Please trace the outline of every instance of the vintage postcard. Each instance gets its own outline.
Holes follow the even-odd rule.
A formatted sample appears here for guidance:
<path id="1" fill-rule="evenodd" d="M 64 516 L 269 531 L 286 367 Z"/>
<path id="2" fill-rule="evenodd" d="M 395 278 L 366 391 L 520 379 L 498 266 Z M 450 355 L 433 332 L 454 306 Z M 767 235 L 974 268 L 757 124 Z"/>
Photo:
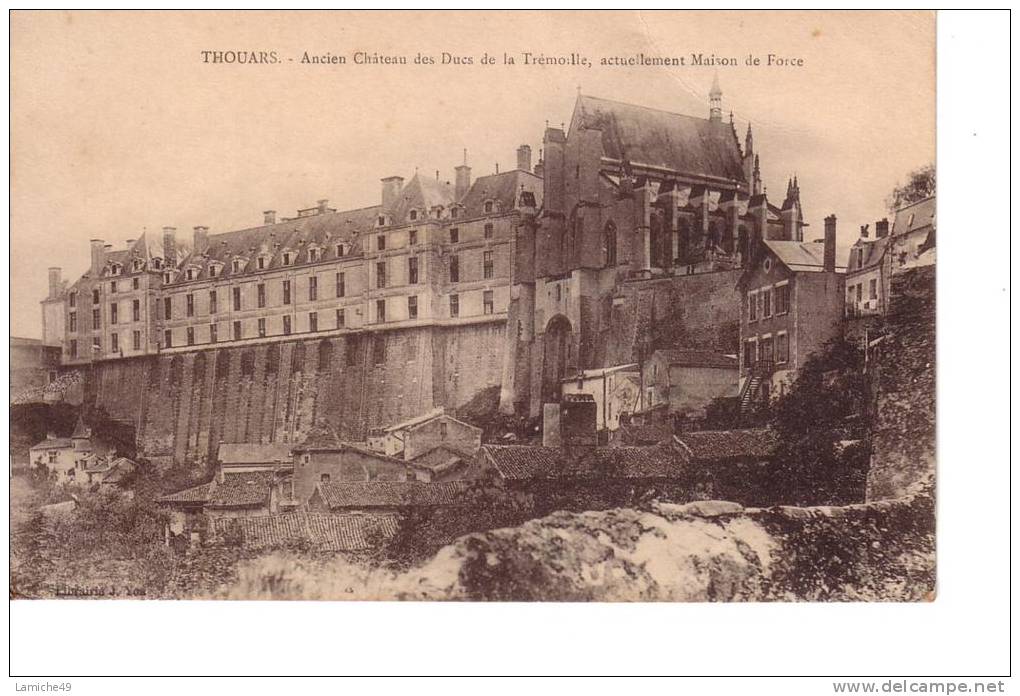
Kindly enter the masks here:
<path id="1" fill-rule="evenodd" d="M 24 12 L 11 14 L 10 594 L 12 598 L 639 601 L 931 601 L 935 595 L 935 14 L 928 12 Z"/>

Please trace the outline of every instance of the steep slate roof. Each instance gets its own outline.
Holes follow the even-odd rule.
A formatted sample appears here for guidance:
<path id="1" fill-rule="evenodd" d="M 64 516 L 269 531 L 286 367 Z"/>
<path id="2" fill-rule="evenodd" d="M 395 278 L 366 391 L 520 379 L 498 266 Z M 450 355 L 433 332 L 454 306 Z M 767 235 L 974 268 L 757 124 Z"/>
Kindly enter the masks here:
<path id="1" fill-rule="evenodd" d="M 500 211 L 506 212 L 515 208 L 517 204 L 517 197 L 523 190 L 534 192 L 537 206 L 542 206 L 543 179 L 532 173 L 521 170 L 511 170 L 511 171 L 479 177 L 474 182 L 460 204 L 465 207 L 466 217 L 479 217 L 485 215 L 484 204 L 486 200 L 498 201 Z"/>
<path id="2" fill-rule="evenodd" d="M 408 213 L 413 209 L 423 210 L 427 215 L 435 205 L 447 208 L 454 202 L 454 188 L 446 183 L 436 179 L 431 179 L 416 173 L 400 192 L 395 206 L 387 213 L 396 221 L 403 221 L 408 220 Z"/>
<path id="3" fill-rule="evenodd" d="M 778 259 L 792 271 L 801 272 L 823 272 L 824 258 L 824 242 L 807 242 L 780 240 L 764 240 L 764 244 L 775 254 Z M 845 271 L 845 265 L 836 264 L 836 272 Z"/>
<path id="4" fill-rule="evenodd" d="M 888 247 L 891 237 L 887 235 L 885 237 L 869 240 L 859 238 L 851 248 L 852 250 L 861 248 L 863 259 L 860 269 L 853 263 L 847 266 L 847 273 L 855 273 L 870 269 L 879 265 Z"/>
<path id="5" fill-rule="evenodd" d="M 777 444 L 777 438 L 773 431 L 766 429 L 749 429 L 741 430 L 688 432 L 673 437 L 682 450 L 696 460 L 720 460 L 734 458 L 768 458 L 774 454 Z"/>
<path id="6" fill-rule="evenodd" d="M 602 133 L 602 144 L 607 157 L 666 169 L 686 174 L 709 176 L 741 182 L 745 180 L 741 154 L 737 140 L 729 124 L 713 124 L 708 119 L 673 113 L 589 96 L 578 95 L 570 129 L 580 128 L 599 129 Z"/>
<path id="7" fill-rule="evenodd" d="M 675 349 L 664 349 L 660 351 L 668 364 L 673 365 L 689 367 L 730 368 L 736 369 L 738 365 L 736 356 L 711 351 Z"/>
<path id="8" fill-rule="evenodd" d="M 529 446 L 525 445 L 484 445 L 483 451 L 498 473 L 505 479 L 518 480 L 541 478 L 582 478 L 625 479 L 670 478 L 675 477 L 681 473 L 677 456 L 670 447 L 640 447 L 594 448 L 570 452 L 563 448 Z"/>
<path id="9" fill-rule="evenodd" d="M 224 473 L 222 482 L 216 482 L 210 493 L 208 505 L 214 508 L 228 508 L 255 507 L 268 504 L 271 485 L 274 473 L 265 471 L 243 473 Z"/>
<path id="10" fill-rule="evenodd" d="M 207 503 L 213 483 L 209 482 L 179 491 L 161 496 L 156 499 L 157 503 L 201 504 Z"/>
<path id="11" fill-rule="evenodd" d="M 220 463 L 228 465 L 253 464 L 264 464 L 278 462 L 289 463 L 291 459 L 291 451 L 295 446 L 291 443 L 276 443 L 262 444 L 240 443 L 220 443 L 217 452 L 217 458 Z"/>
<path id="12" fill-rule="evenodd" d="M 936 213 L 936 198 L 933 196 L 903 207 L 896 211 L 891 231 L 892 236 L 903 235 L 933 225 Z"/>
<path id="13" fill-rule="evenodd" d="M 409 482 L 358 481 L 348 482 L 320 483 L 317 487 L 320 496 L 329 509 L 380 507 L 401 507 L 434 506 L 457 504 L 469 483 L 460 481 L 435 483 Z"/>
<path id="14" fill-rule="evenodd" d="M 289 513 L 285 514 L 236 518 L 217 518 L 212 520 L 212 530 L 214 534 L 223 534 L 229 530 L 237 529 L 241 532 L 242 546 L 251 549 L 261 549 L 278 547 L 297 540 L 310 542 L 324 550 L 335 551 L 354 551 L 370 548 L 371 535 L 380 534 L 382 539 L 389 539 L 396 533 L 397 521 L 395 515 L 369 515 L 361 514 L 341 515 L 329 513 Z"/>

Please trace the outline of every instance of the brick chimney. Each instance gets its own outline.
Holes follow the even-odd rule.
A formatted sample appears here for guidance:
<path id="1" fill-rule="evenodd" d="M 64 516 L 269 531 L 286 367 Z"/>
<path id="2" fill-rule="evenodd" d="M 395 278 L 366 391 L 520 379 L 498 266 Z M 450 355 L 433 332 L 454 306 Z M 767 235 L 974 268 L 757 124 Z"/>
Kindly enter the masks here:
<path id="1" fill-rule="evenodd" d="M 268 225 L 276 223 L 276 210 L 267 210 L 263 212 L 264 216 L 264 224 Z"/>
<path id="2" fill-rule="evenodd" d="M 193 229 L 193 251 L 197 254 L 202 254 L 208 249 L 208 232 L 209 228 L 206 226 L 195 226 Z"/>
<path id="3" fill-rule="evenodd" d="M 824 247 L 823 270 L 827 272 L 834 272 L 836 259 L 836 216 L 833 214 L 825 218 L 824 223 Z"/>
<path id="4" fill-rule="evenodd" d="M 97 277 L 105 264 L 105 253 L 104 240 L 100 239 L 90 239 L 90 245 L 91 261 L 90 270 L 93 277 Z"/>
<path id="5" fill-rule="evenodd" d="M 888 218 L 884 218 L 876 222 L 876 238 L 883 238 L 887 236 L 889 232 L 889 222 Z"/>
<path id="6" fill-rule="evenodd" d="M 381 204 L 384 211 L 390 211 L 395 207 L 399 194 L 403 186 L 404 177 L 396 176 L 392 176 L 382 179 Z"/>
<path id="7" fill-rule="evenodd" d="M 455 199 L 458 203 L 463 200 L 471 186 L 471 168 L 467 163 L 467 152 L 465 148 L 463 152 L 463 163 L 455 168 Z"/>
<path id="8" fill-rule="evenodd" d="M 50 267 L 48 270 L 48 280 L 49 298 L 54 298 L 60 293 L 61 277 L 61 267 Z"/>
<path id="9" fill-rule="evenodd" d="M 317 201 L 318 213 L 321 214 L 328 212 L 328 199 L 321 199 Z"/>
<path id="10" fill-rule="evenodd" d="M 522 144 L 517 149 L 517 169 L 520 170 L 530 172 L 531 170 L 531 162 L 532 154 L 531 147 L 526 144 Z"/>
<path id="11" fill-rule="evenodd" d="M 163 228 L 163 250 L 164 262 L 169 268 L 176 264 L 176 227 L 167 226 Z"/>

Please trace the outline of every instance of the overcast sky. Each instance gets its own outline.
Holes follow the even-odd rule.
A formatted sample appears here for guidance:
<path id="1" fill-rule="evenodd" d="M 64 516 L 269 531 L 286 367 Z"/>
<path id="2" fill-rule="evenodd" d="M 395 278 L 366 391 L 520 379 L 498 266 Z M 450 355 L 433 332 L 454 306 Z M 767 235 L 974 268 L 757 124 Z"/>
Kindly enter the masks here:
<path id="1" fill-rule="evenodd" d="M 861 225 L 885 216 L 884 197 L 910 170 L 934 160 L 934 16 L 927 13 L 551 13 L 547 14 L 101 13 L 16 13 L 12 20 L 12 132 L 11 291 L 13 335 L 39 337 L 48 266 L 62 266 L 65 278 L 77 278 L 89 265 L 88 239 L 101 237 L 121 249 L 125 240 L 172 225 L 185 237 L 195 225 L 208 225 L 213 233 L 260 224 L 265 208 L 286 216 L 325 197 L 339 209 L 377 204 L 382 176 L 422 173 L 449 181 L 465 147 L 475 176 L 514 167 L 516 146 L 528 142 L 537 153 L 545 123 L 568 123 L 578 87 L 587 94 L 697 115 L 708 114 L 707 92 L 717 69 L 726 115 L 732 109 L 741 138 L 750 120 L 771 201 L 781 203 L 788 176 L 798 174 L 810 239 L 821 235 L 823 217 L 837 214 L 841 247 L 851 244 Z M 640 55 L 691 58 L 692 52 L 737 59 L 736 67 L 600 67 L 600 58 Z M 204 64 L 202 50 L 275 51 L 280 62 L 270 65 Z M 525 51 L 552 56 L 585 55 L 592 67 L 502 65 L 504 51 L 518 58 Z M 409 65 L 353 65 L 355 51 L 408 58 Z M 441 60 L 443 53 L 474 58 L 475 65 L 414 65 L 418 51 Z M 347 65 L 301 65 L 303 52 L 348 56 Z M 766 67 L 769 53 L 803 60 L 803 67 Z M 478 64 L 485 51 L 497 58 L 496 66 Z M 744 65 L 748 53 L 763 59 L 759 68 Z"/>

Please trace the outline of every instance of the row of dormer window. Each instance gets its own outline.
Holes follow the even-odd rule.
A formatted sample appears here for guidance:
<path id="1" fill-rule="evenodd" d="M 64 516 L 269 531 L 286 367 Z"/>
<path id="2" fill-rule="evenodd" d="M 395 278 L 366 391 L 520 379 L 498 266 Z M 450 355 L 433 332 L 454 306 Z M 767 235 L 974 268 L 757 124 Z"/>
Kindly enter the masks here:
<path id="1" fill-rule="evenodd" d="M 408 220 L 412 222 L 428 219 L 442 219 L 444 210 L 444 206 L 434 206 L 427 215 L 424 209 L 414 208 L 408 212 Z M 488 199 L 483 204 L 483 212 L 488 215 L 498 211 L 502 208 L 499 201 Z M 378 227 L 383 227 L 394 224 L 392 218 L 386 215 L 378 215 L 376 223 Z M 455 204 L 449 208 L 449 218 L 454 219 L 459 218 L 460 214 L 463 210 L 463 206 Z"/>

